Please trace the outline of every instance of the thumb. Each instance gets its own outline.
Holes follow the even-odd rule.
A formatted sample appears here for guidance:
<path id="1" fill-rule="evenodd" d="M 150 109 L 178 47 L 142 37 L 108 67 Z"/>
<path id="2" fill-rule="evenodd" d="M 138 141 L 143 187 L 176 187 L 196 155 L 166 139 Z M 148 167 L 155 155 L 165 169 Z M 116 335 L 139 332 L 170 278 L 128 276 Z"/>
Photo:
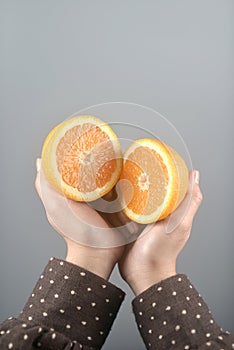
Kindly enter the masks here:
<path id="1" fill-rule="evenodd" d="M 189 203 L 187 212 L 185 216 L 185 217 L 187 221 L 192 223 L 194 217 L 203 199 L 203 196 L 200 189 L 199 184 L 200 175 L 199 171 L 195 170 L 191 172 L 191 177 L 192 179 L 190 180 L 189 187 L 187 195 L 188 198 L 189 196 L 190 201 Z"/>
<path id="2" fill-rule="evenodd" d="M 165 220 L 166 233 L 172 233 L 177 227 L 182 225 L 185 228 L 181 231 L 185 231 L 191 228 L 192 222 L 197 211 L 202 201 L 202 194 L 199 185 L 199 171 L 194 170 L 189 173 L 189 185 L 187 193 L 184 199 L 176 210 L 167 218 Z"/>
<path id="3" fill-rule="evenodd" d="M 35 181 L 35 187 L 39 196 L 41 199 L 42 200 L 41 188 L 40 183 L 40 178 L 41 162 L 41 158 L 37 158 L 36 161 L 36 165 L 37 173 Z"/>

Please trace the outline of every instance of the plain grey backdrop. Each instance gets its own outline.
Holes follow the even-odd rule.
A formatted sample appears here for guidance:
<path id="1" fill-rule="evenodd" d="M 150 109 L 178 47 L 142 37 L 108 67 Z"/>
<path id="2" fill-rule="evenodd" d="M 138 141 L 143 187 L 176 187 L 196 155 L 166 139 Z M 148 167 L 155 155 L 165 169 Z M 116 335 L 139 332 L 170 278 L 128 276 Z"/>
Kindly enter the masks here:
<path id="1" fill-rule="evenodd" d="M 190 240 L 179 258 L 178 271 L 188 275 L 208 304 L 217 322 L 226 330 L 234 332 L 234 294 L 233 249 L 234 245 L 233 220 L 233 114 L 234 10 L 233 0 L 123 1 L 34 1 L 0 0 L 1 45 L 0 49 L 1 129 L 1 208 L 0 212 L 1 232 L 0 257 L 0 320 L 19 313 L 50 256 L 65 257 L 65 245 L 62 239 L 48 224 L 42 204 L 34 188 L 36 157 L 40 156 L 43 140 L 51 128 L 81 108 L 104 102 L 115 101 L 133 102 L 151 107 L 165 116 L 179 131 L 187 145 L 195 168 L 200 170 L 204 201 L 195 220 Z M 103 349 L 144 350 L 144 345 L 138 333 L 131 309 L 132 294 L 115 269 L 111 281 L 127 291 L 127 296 Z M 147 117 L 144 121 L 146 127 L 158 129 Z"/>

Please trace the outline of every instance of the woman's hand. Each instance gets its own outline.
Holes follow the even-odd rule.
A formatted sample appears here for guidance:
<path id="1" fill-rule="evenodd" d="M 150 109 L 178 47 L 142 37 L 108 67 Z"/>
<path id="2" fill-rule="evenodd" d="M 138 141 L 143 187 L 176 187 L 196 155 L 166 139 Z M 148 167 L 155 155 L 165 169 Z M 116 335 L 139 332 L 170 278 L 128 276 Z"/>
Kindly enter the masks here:
<path id="1" fill-rule="evenodd" d="M 116 231 L 111 228 L 109 223 L 104 219 L 104 215 L 100 216 L 98 212 L 85 203 L 77 202 L 68 199 L 63 195 L 53 189 L 48 182 L 45 177 L 41 167 L 41 159 L 37 159 L 37 174 L 35 182 L 35 186 L 45 208 L 46 214 L 49 222 L 54 229 L 63 236 L 67 244 L 67 255 L 66 260 L 70 262 L 78 265 L 106 279 L 108 279 L 116 263 L 120 258 L 124 250 L 121 240 L 121 237 L 116 229 Z M 106 247 L 116 246 L 113 248 L 106 248 Z"/>
<path id="2" fill-rule="evenodd" d="M 179 254 L 188 240 L 191 230 L 194 217 L 202 201 L 202 195 L 199 186 L 199 171 L 192 171 L 190 174 L 189 188 L 185 198 L 178 208 L 167 218 L 154 224 L 147 225 L 135 243 L 128 245 L 119 263 L 119 269 L 122 277 L 130 286 L 136 295 L 138 295 L 151 286 L 164 279 L 172 276 L 176 274 L 176 261 Z"/>

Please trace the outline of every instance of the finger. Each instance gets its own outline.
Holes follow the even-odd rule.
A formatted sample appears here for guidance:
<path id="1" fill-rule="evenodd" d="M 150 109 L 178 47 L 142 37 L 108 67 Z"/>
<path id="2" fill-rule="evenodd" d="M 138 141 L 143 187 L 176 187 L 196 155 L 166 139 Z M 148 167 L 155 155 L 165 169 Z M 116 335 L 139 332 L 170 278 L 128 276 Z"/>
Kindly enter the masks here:
<path id="1" fill-rule="evenodd" d="M 104 213 L 104 218 L 106 217 L 110 224 L 114 227 L 118 227 L 122 226 L 122 224 L 115 213 Z"/>
<path id="2" fill-rule="evenodd" d="M 116 193 L 115 188 L 112 188 L 109 192 L 102 197 L 104 199 L 107 201 L 112 201 L 116 199 L 117 197 Z"/>
<path id="3" fill-rule="evenodd" d="M 117 216 L 121 224 L 121 225 L 126 226 L 129 232 L 134 234 L 138 232 L 139 230 L 139 225 L 135 222 L 131 220 L 127 217 L 123 211 L 121 211 L 117 213 Z"/>
<path id="4" fill-rule="evenodd" d="M 41 199 L 42 201 L 42 196 L 40 182 L 40 175 L 41 163 L 41 159 L 39 158 L 37 158 L 36 163 L 37 174 L 36 176 L 35 183 L 35 187 L 39 196 Z"/>
<path id="5" fill-rule="evenodd" d="M 121 229 L 122 231 L 126 228 L 129 233 L 135 233 L 137 232 L 135 227 L 135 223 L 133 223 L 129 221 L 124 223 L 120 220 L 118 214 L 120 213 L 108 213 L 103 217 L 107 217 L 108 221 L 114 228 Z"/>
<path id="6" fill-rule="evenodd" d="M 188 209 L 184 219 L 190 224 L 192 224 L 192 222 L 201 204 L 203 198 L 199 185 L 199 176 L 200 176 L 198 171 L 195 170 L 191 172 L 191 178 L 189 188 L 187 195 L 189 202 Z"/>
<path id="7" fill-rule="evenodd" d="M 131 221 L 126 215 L 123 211 L 119 211 L 121 212 L 118 212 L 118 217 L 120 221 L 123 225 L 126 224 L 126 223 Z"/>
<path id="8" fill-rule="evenodd" d="M 41 168 L 41 158 L 37 158 L 36 161 L 36 166 L 37 172 L 39 172 Z"/>
<path id="9" fill-rule="evenodd" d="M 191 227 L 194 217 L 202 201 L 202 194 L 199 185 L 199 171 L 194 170 L 189 173 L 189 185 L 187 193 L 184 199 L 176 210 L 167 218 L 165 220 L 166 233 L 170 233 L 176 229 L 180 225 L 184 225 L 184 232 L 186 228 Z"/>
<path id="10" fill-rule="evenodd" d="M 52 187 L 47 180 L 44 174 L 41 164 L 41 159 L 37 157 L 36 163 L 37 173 L 35 181 L 35 187 L 42 202 L 46 210 L 48 210 L 48 208 L 52 208 L 54 204 L 56 207 L 56 203 L 60 197 L 64 197 L 63 195 L 61 196 L 61 194 L 53 188 Z"/>

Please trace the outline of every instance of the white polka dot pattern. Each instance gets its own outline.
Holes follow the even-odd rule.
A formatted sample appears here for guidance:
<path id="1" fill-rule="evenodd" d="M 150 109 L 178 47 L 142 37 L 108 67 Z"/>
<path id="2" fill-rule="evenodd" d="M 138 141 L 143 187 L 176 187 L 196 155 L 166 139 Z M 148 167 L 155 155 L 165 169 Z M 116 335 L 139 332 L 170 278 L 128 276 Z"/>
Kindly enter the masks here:
<path id="1" fill-rule="evenodd" d="M 96 349 L 101 348 L 111 328 L 124 297 L 124 293 L 118 288 L 96 275 L 88 271 L 60 259 L 52 258 L 41 275 L 30 297 L 18 319 L 7 320 L 8 323 L 13 321 L 14 325 L 8 325 L 7 330 L 4 322 L 0 331 L 0 349 L 34 349 L 38 348 L 58 350 L 61 349 Z M 14 335 L 10 337 L 9 333 L 14 326 Z M 6 347 L 2 346 L 1 341 L 5 341 Z M 19 328 L 17 341 L 15 338 L 17 334 Z M 41 326 L 36 327 L 37 324 Z"/>
<path id="2" fill-rule="evenodd" d="M 138 326 L 140 332 L 148 349 L 197 349 L 202 350 L 209 349 L 220 350 L 222 347 L 226 349 L 230 348 L 224 346 L 227 342 L 231 345 L 232 338 L 227 338 L 225 343 L 223 335 L 220 335 L 220 329 L 211 316 L 207 306 L 187 277 L 187 276 L 180 274 L 167 279 L 149 288 L 133 300 L 133 309 Z"/>
<path id="3" fill-rule="evenodd" d="M 38 348 L 56 350 L 62 349 L 67 350 L 71 349 L 76 350 L 80 349 L 89 350 L 101 348 L 107 336 L 124 297 L 124 293 L 116 287 L 92 273 L 61 260 L 52 258 L 40 278 L 18 319 L 11 317 L 0 326 L 0 349 L 34 350 Z M 138 326 L 148 349 L 194 349 L 203 350 L 208 349 L 221 350 L 234 349 L 234 338 L 231 334 L 220 329 L 214 320 L 207 306 L 185 275 L 176 275 L 148 289 L 133 301 L 133 307 Z"/>

